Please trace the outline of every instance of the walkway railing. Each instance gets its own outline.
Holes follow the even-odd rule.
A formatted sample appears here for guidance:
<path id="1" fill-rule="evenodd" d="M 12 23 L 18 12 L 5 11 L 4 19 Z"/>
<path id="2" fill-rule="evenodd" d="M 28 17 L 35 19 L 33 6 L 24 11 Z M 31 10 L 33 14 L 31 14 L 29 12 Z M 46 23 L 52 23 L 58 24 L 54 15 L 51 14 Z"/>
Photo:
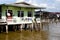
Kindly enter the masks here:
<path id="1" fill-rule="evenodd" d="M 32 23 L 32 20 L 35 18 L 31 17 L 19 17 L 17 18 L 7 19 L 7 23 L 15 23 L 19 24 L 26 23 Z"/>
<path id="2" fill-rule="evenodd" d="M 23 24 L 28 23 L 32 23 L 32 20 L 34 22 L 35 17 L 14 17 L 11 19 L 7 19 L 7 21 L 5 17 L 5 19 L 2 19 L 7 22 L 9 24 Z M 35 19 L 37 20 L 37 23 L 44 22 L 49 22 L 51 20 L 45 20 L 47 19 L 40 20 L 40 18 Z"/>

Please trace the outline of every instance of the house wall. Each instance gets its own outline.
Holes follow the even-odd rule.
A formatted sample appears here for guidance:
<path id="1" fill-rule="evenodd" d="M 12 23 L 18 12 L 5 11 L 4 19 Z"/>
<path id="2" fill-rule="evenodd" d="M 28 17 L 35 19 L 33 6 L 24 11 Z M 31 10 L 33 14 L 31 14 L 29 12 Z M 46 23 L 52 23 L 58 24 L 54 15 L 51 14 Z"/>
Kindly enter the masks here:
<path id="1" fill-rule="evenodd" d="M 19 7 L 8 6 L 8 7 L 7 6 L 2 6 L 2 19 L 4 19 L 4 21 L 6 21 L 6 10 L 8 9 L 8 10 L 12 10 L 14 16 L 12 17 L 11 21 L 10 19 L 7 19 L 7 23 L 8 25 L 12 25 L 12 24 L 32 23 L 32 21 L 34 19 L 34 9 L 31 8 L 22 8 L 22 7 L 21 8 Z M 24 18 L 18 17 L 18 12 L 20 10 L 24 11 Z M 28 11 L 32 11 L 32 15 L 33 15 L 33 17 L 27 17 Z M 28 18 L 28 19 L 25 18 Z M 23 19 L 23 20 L 22 20 Z M 29 20 L 28 20 L 29 19 Z"/>
<path id="2" fill-rule="evenodd" d="M 18 12 L 16 12 L 20 10 L 24 11 L 24 17 L 27 16 L 28 11 L 32 11 L 32 15 L 34 16 L 34 9 L 30 8 L 24 8 L 20 7 L 22 8 L 18 7 L 8 6 L 9 7 L 5 6 L 2 6 L 2 16 L 6 16 L 6 10 L 8 9 L 13 11 L 13 15 L 16 16 L 18 16 Z"/>

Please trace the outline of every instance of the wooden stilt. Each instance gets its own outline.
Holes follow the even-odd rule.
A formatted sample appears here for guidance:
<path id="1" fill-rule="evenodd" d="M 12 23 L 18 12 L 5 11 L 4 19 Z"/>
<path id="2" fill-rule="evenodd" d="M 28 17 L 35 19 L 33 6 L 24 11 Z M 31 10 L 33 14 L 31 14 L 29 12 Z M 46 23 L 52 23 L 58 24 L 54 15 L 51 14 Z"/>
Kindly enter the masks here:
<path id="1" fill-rule="evenodd" d="M 49 31 L 49 22 L 48 24 L 48 27 L 47 27 Z"/>
<path id="2" fill-rule="evenodd" d="M 27 24 L 25 24 L 25 30 L 27 30 Z"/>
<path id="3" fill-rule="evenodd" d="M 37 22 L 35 22 L 35 31 L 39 30 L 38 29 Z"/>
<path id="4" fill-rule="evenodd" d="M 41 24 L 42 26 L 42 30 L 44 28 L 43 23 Z"/>
<path id="5" fill-rule="evenodd" d="M 42 23 L 40 21 L 40 30 L 44 29 L 42 27 Z"/>
<path id="6" fill-rule="evenodd" d="M 16 30 L 16 28 L 14 24 L 13 29 L 15 32 Z"/>
<path id="7" fill-rule="evenodd" d="M 16 31 L 14 29 L 16 28 L 13 26 L 13 31 Z"/>
<path id="8" fill-rule="evenodd" d="M 28 24 L 29 30 L 31 29 L 30 24 Z"/>
<path id="9" fill-rule="evenodd" d="M 30 30 L 32 30 L 31 24 L 29 24 Z"/>
<path id="10" fill-rule="evenodd" d="M 1 32 L 3 32 L 3 26 L 1 26 Z"/>
<path id="11" fill-rule="evenodd" d="M 16 24 L 14 27 L 15 27 L 15 33 L 17 29 L 17 28 Z"/>
<path id="12" fill-rule="evenodd" d="M 19 26 L 19 31 L 22 31 L 20 30 L 21 28 L 20 29 L 21 26 L 20 24 Z"/>
<path id="13" fill-rule="evenodd" d="M 15 26 L 14 24 L 13 29 L 16 33 L 17 28 L 16 24 Z"/>
<path id="14" fill-rule="evenodd" d="M 29 24 L 27 24 L 27 28 L 29 28 Z"/>
<path id="15" fill-rule="evenodd" d="M 20 29 L 21 32 L 22 30 L 23 24 L 21 24 Z"/>
<path id="16" fill-rule="evenodd" d="M 34 23 L 35 25 L 35 32 L 36 30 L 36 23 Z"/>
<path id="17" fill-rule="evenodd" d="M 8 25 L 6 25 L 6 33 L 8 33 Z"/>
<path id="18" fill-rule="evenodd" d="M 31 32 L 33 29 L 33 23 L 30 25 L 32 25 L 31 28 Z"/>
<path id="19" fill-rule="evenodd" d="M 29 30 L 31 29 L 30 24 L 28 24 Z"/>
<path id="20" fill-rule="evenodd" d="M 28 27 L 28 24 L 26 24 L 26 31 Z"/>
<path id="21" fill-rule="evenodd" d="M 39 26 L 35 17 L 35 30 L 38 31 L 39 30 Z"/>
<path id="22" fill-rule="evenodd" d="M 40 24 L 38 22 L 38 31 L 40 31 Z"/>

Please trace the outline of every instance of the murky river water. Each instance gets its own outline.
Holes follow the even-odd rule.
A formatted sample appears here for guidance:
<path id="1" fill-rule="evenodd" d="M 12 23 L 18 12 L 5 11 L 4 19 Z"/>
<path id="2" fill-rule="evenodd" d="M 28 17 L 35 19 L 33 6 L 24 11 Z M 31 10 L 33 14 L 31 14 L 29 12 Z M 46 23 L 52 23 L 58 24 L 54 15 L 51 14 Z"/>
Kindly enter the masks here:
<path id="1" fill-rule="evenodd" d="M 41 32 L 37 31 L 39 32 L 31 31 L 33 32 L 29 31 L 24 31 L 20 32 L 16 31 L 18 32 L 10 32 L 7 34 L 1 33 L 0 36 L 0 40 L 47 40 L 47 35 L 46 34 L 48 33 L 44 32 Z"/>
<path id="2" fill-rule="evenodd" d="M 60 28 L 60 22 L 57 23 L 53 22 L 55 23 L 51 23 L 48 25 L 49 24 L 45 24 L 43 25 L 43 29 L 44 30 L 40 31 L 35 32 L 37 31 L 32 31 L 32 32 L 29 30 L 24 31 L 20 32 L 21 31 L 11 32 L 7 33 L 9 34 L 1 33 L 0 34 L 0 40 L 60 40 L 60 30 L 59 32 Z"/>

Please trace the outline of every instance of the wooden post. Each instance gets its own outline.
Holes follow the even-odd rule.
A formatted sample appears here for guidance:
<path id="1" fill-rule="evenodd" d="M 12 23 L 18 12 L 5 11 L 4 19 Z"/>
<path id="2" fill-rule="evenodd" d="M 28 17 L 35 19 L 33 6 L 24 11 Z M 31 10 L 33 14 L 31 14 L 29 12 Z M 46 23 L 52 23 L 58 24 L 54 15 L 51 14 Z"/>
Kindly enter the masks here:
<path id="1" fill-rule="evenodd" d="M 31 26 L 32 24 L 31 30 L 32 32 L 33 28 L 33 21 L 32 23 Z"/>
<path id="2" fill-rule="evenodd" d="M 30 29 L 32 32 L 32 24 L 29 24 Z"/>
<path id="3" fill-rule="evenodd" d="M 3 27 L 1 25 L 1 32 L 3 32 Z"/>
<path id="4" fill-rule="evenodd" d="M 19 24 L 19 32 L 20 30 L 21 24 L 20 26 Z"/>
<path id="5" fill-rule="evenodd" d="M 26 31 L 27 29 L 28 27 L 29 29 L 29 24 L 27 24 Z"/>
<path id="6" fill-rule="evenodd" d="M 43 29 L 41 23 L 40 21 L 40 29 Z"/>
<path id="7" fill-rule="evenodd" d="M 21 32 L 22 30 L 23 24 L 21 24 L 20 29 Z"/>
<path id="8" fill-rule="evenodd" d="M 31 30 L 31 28 L 30 24 L 28 24 L 29 30 Z"/>
<path id="9" fill-rule="evenodd" d="M 14 24 L 14 30 L 16 33 L 17 28 L 16 24 L 15 26 Z"/>
<path id="10" fill-rule="evenodd" d="M 34 19 L 35 23 L 34 21 L 35 27 L 35 31 L 37 31 L 37 23 L 36 18 Z"/>
<path id="11" fill-rule="evenodd" d="M 6 25 L 6 33 L 8 33 L 8 25 Z"/>
<path id="12" fill-rule="evenodd" d="M 14 24 L 13 29 L 13 31 L 16 31 L 16 28 Z"/>
<path id="13" fill-rule="evenodd" d="M 40 31 L 40 23 L 38 23 L 38 31 Z"/>

